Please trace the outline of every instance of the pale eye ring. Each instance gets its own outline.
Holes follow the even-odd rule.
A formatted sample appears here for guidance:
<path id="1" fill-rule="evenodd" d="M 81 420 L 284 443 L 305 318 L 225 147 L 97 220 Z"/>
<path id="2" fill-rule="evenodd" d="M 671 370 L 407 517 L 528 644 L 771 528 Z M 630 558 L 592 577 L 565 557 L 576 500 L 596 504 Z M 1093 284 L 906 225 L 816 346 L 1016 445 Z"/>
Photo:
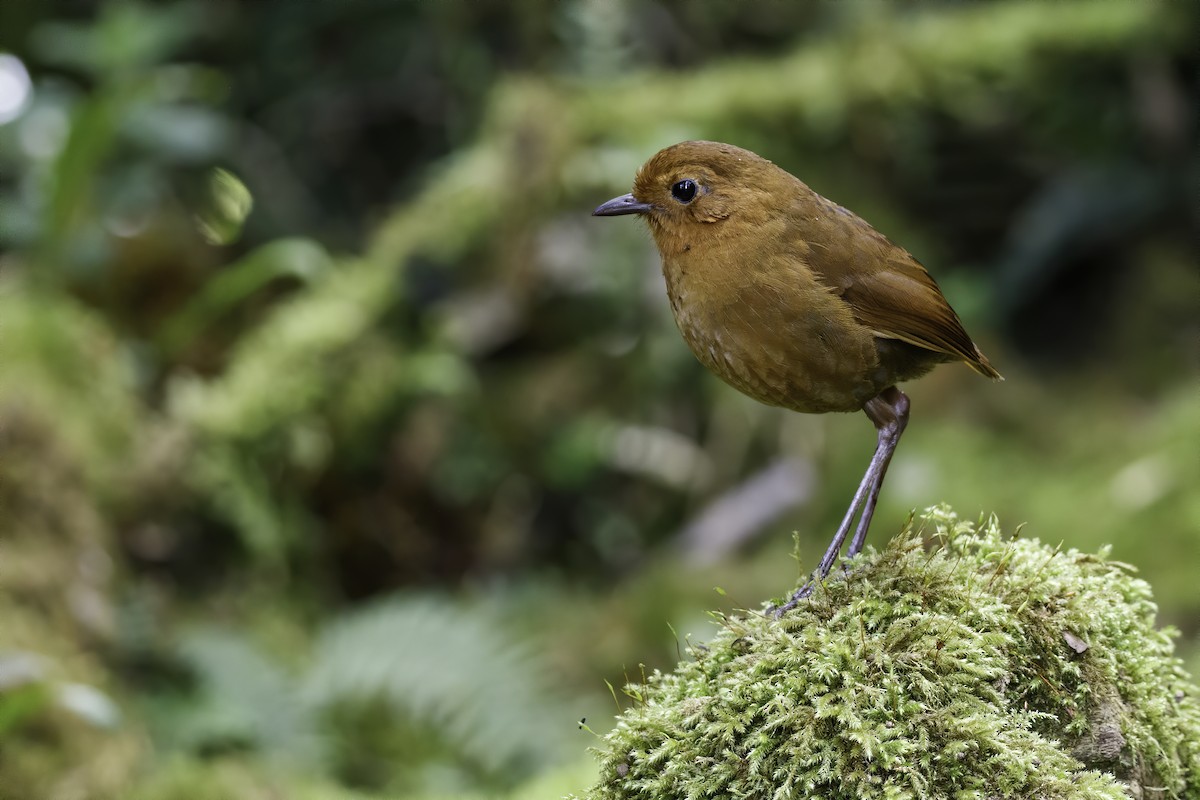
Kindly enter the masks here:
<path id="1" fill-rule="evenodd" d="M 674 183 L 671 187 L 671 194 L 679 202 L 686 204 L 692 201 L 697 193 L 697 185 L 693 179 L 683 179 Z"/>

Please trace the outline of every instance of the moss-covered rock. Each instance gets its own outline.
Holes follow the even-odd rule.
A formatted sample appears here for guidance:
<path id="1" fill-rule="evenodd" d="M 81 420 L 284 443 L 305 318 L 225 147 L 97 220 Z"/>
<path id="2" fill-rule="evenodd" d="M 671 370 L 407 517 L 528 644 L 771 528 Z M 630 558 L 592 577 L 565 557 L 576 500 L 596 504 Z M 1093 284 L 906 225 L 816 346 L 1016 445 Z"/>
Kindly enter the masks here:
<path id="1" fill-rule="evenodd" d="M 1099 555 L 1060 550 L 1032 540 L 1003 537 L 994 519 L 976 527 L 944 507 L 929 510 L 880 552 L 860 556 L 848 577 L 828 580 L 807 603 L 778 620 L 763 612 L 720 618 L 721 628 L 710 644 L 693 646 L 675 671 L 625 689 L 634 702 L 605 740 L 599 783 L 586 794 L 588 800 L 619 798 L 1043 798 L 1200 797 L 1200 695 L 1173 655 L 1172 632 L 1155 629 L 1150 589 L 1128 566 Z"/>

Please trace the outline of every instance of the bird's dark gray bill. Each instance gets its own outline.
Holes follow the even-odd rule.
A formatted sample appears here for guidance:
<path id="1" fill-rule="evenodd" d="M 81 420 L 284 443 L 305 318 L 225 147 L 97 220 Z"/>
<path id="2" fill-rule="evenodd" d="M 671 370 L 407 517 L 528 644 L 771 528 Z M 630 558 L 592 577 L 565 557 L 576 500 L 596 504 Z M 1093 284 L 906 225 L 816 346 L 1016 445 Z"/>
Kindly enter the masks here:
<path id="1" fill-rule="evenodd" d="M 612 199 L 602 204 L 592 212 L 592 216 L 613 216 L 645 213 L 651 210 L 651 205 L 637 201 L 635 197 L 630 193 Z"/>

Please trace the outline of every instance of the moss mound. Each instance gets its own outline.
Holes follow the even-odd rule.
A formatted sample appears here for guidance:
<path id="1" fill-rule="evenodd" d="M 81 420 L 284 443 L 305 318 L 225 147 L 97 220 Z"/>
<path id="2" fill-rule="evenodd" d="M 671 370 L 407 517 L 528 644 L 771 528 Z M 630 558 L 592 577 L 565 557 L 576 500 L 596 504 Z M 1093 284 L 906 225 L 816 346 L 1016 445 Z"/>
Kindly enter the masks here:
<path id="1" fill-rule="evenodd" d="M 981 526 L 961 521 L 946 507 L 930 509 L 880 552 L 861 555 L 848 578 L 828 581 L 807 603 L 779 620 L 759 612 L 721 619 L 721 629 L 708 645 L 692 647 L 675 671 L 625 689 L 634 702 L 605 740 L 600 782 L 585 795 L 590 800 L 617 798 L 1033 798 L 1200 797 L 1200 708 L 1197 691 L 1173 655 L 1172 632 L 1155 629 L 1150 588 L 1125 565 L 1099 555 L 1060 551 L 1034 540 L 1003 538 L 994 519 Z"/>

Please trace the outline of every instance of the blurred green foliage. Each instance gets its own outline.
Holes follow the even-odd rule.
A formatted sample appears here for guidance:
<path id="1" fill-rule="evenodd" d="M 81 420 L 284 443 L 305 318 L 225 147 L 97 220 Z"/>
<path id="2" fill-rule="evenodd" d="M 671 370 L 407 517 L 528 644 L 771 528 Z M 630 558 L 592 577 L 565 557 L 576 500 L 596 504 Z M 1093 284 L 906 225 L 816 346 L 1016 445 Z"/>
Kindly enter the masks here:
<path id="1" fill-rule="evenodd" d="M 398 598 L 342 614 L 319 635 L 299 670 L 277 662 L 237 631 L 193 630 L 180 641 L 178 657 L 195 678 L 194 692 L 157 691 L 144 695 L 145 713 L 160 749 L 211 755 L 250 752 L 298 771 L 332 775 L 348 786 L 396 794 L 510 786 L 520 778 L 560 761 L 569 751 L 558 731 L 572 720 L 559 683 L 539 659 L 503 635 L 494 613 L 485 608 L 459 609 L 440 598 Z"/>
<path id="2" fill-rule="evenodd" d="M 940 500 L 1001 515 L 1138 565 L 1192 648 L 1200 631 L 1200 603 L 1191 576 L 1200 561 L 1194 387 L 1200 282 L 1186 191 L 1195 171 L 1194 9 L 1185 4 L 1061 3 L 628 3 L 601 1 L 275 3 L 2 3 L 0 11 L 0 227 L 0 787 L 19 796 L 176 796 L 207 780 L 216 796 L 356 797 L 408 793 L 555 796 L 591 780 L 565 757 L 588 744 L 573 720 L 610 713 L 596 690 L 677 654 L 664 619 L 686 636 L 709 604 L 753 606 L 794 579 L 789 528 L 810 562 L 848 497 L 869 452 L 871 431 L 860 417 L 806 418 L 756 406 L 705 375 L 675 334 L 647 239 L 636 225 L 589 220 L 590 206 L 627 189 L 637 165 L 659 147 L 684 138 L 722 138 L 759 151 L 865 217 L 923 258 L 1008 381 L 995 387 L 949 367 L 910 388 L 917 411 L 882 498 L 877 537 L 909 509 Z M 742 554 L 696 568 L 676 533 L 783 453 L 812 465 L 821 482 Z M 401 588 L 408 599 L 358 605 Z"/>

